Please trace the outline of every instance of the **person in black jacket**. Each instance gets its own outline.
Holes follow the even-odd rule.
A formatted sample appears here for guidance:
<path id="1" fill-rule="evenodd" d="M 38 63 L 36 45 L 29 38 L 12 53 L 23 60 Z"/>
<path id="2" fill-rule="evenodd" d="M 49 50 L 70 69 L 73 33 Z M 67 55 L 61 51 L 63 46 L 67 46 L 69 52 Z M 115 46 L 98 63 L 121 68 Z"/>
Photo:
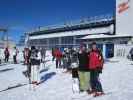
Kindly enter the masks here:
<path id="1" fill-rule="evenodd" d="M 31 78 L 31 83 L 34 84 L 38 85 L 40 81 L 39 74 L 39 70 L 41 58 L 41 54 L 39 50 L 35 48 L 37 47 L 33 46 L 31 48 L 30 54 L 30 58 L 31 72 L 31 76 L 30 74 Z"/>
<path id="2" fill-rule="evenodd" d="M 86 46 L 84 45 L 82 45 L 78 54 L 79 66 L 78 70 L 80 71 L 78 72 L 79 76 L 80 86 L 80 91 L 87 91 L 87 93 L 90 89 L 90 75 L 89 68 L 87 67 L 89 62 L 88 55 L 88 51 L 87 53 Z"/>

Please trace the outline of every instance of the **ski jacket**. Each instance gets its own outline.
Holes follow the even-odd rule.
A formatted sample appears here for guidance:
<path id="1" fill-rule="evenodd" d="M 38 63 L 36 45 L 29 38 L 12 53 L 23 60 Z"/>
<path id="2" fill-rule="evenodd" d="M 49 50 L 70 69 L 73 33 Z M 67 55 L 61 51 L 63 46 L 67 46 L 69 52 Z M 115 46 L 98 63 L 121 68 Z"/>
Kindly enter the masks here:
<path id="1" fill-rule="evenodd" d="M 80 52 L 78 54 L 79 66 L 79 70 L 82 71 L 88 71 L 89 69 L 87 65 L 88 65 L 88 60 L 89 62 L 88 57 L 88 53 L 85 51 Z"/>
<path id="2" fill-rule="evenodd" d="M 78 52 L 74 51 L 71 55 L 71 63 L 78 63 Z"/>
<path id="3" fill-rule="evenodd" d="M 6 50 L 4 52 L 5 56 L 9 56 L 10 54 L 8 49 L 4 49 Z"/>
<path id="4" fill-rule="evenodd" d="M 90 51 L 88 58 L 89 56 L 89 63 L 88 67 L 92 70 L 101 69 L 103 68 L 103 57 L 100 51 L 97 49 L 98 50 L 94 50 Z"/>
<path id="5" fill-rule="evenodd" d="M 31 49 L 30 56 L 30 61 L 31 65 L 40 65 L 40 54 L 38 50 L 34 49 L 32 51 Z"/>
<path id="6" fill-rule="evenodd" d="M 24 56 L 25 58 L 29 56 L 29 49 L 25 49 L 24 52 Z"/>
<path id="7" fill-rule="evenodd" d="M 31 49 L 30 55 L 30 59 L 37 59 L 38 53 L 36 49 L 32 50 Z"/>
<path id="8" fill-rule="evenodd" d="M 54 54 L 56 58 L 57 59 L 61 59 L 62 57 L 62 52 L 59 50 L 55 50 Z"/>
<path id="9" fill-rule="evenodd" d="M 37 55 L 37 59 L 40 60 L 41 60 L 42 56 L 41 57 L 41 52 L 39 51 Z"/>
<path id="10" fill-rule="evenodd" d="M 18 56 L 16 55 L 20 52 L 16 49 L 14 49 L 13 52 L 13 56 Z"/>

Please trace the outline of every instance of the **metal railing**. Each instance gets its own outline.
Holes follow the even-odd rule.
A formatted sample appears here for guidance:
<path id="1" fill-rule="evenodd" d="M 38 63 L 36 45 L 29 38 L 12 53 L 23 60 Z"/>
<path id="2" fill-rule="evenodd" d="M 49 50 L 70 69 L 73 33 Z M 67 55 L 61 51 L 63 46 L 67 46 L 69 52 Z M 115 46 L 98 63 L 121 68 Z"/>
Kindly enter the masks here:
<path id="1" fill-rule="evenodd" d="M 41 27 L 40 25 L 38 28 L 34 29 L 29 32 L 26 32 L 30 34 L 31 33 L 45 30 L 50 30 L 60 28 L 67 27 L 71 27 L 72 26 L 85 24 L 94 23 L 105 21 L 105 22 L 112 21 L 114 19 L 113 15 L 109 14 L 105 15 L 95 16 L 91 17 L 93 16 L 87 18 L 79 19 L 81 20 L 70 21 L 63 23 L 52 25 L 42 27 L 44 26 Z"/>

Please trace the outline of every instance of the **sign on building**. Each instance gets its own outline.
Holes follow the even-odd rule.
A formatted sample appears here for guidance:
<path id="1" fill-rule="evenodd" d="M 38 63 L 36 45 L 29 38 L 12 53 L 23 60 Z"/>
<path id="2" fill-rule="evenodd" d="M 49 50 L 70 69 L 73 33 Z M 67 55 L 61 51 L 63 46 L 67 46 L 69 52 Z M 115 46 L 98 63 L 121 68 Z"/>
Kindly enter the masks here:
<path id="1" fill-rule="evenodd" d="M 133 0 L 116 0 L 116 34 L 128 34 L 133 35 Z"/>

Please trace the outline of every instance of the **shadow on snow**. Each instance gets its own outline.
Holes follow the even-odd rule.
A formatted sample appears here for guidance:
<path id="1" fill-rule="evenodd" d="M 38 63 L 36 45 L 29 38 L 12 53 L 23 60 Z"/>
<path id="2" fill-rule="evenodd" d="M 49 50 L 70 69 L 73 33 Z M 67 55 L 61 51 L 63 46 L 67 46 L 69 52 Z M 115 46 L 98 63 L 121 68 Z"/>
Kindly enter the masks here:
<path id="1" fill-rule="evenodd" d="M 1 73 L 9 71 L 14 70 L 14 68 L 8 68 L 0 70 L 0 74 Z"/>
<path id="2" fill-rule="evenodd" d="M 40 84 L 41 84 L 45 82 L 49 79 L 50 79 L 57 74 L 55 72 L 51 72 L 49 73 L 48 73 L 41 77 L 41 81 Z"/>
<path id="3" fill-rule="evenodd" d="M 45 72 L 49 70 L 49 68 L 45 68 L 47 69 L 43 69 L 39 72 L 41 73 Z"/>

